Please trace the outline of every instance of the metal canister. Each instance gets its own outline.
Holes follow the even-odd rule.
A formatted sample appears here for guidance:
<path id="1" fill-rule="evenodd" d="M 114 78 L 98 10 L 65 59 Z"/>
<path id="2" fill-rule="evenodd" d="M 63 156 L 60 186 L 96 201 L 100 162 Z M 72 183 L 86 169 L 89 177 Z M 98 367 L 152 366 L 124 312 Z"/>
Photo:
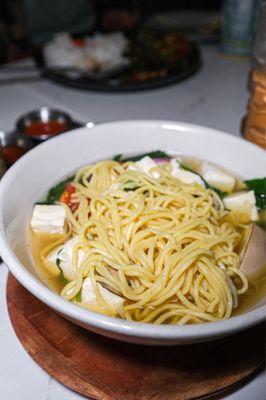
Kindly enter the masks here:
<path id="1" fill-rule="evenodd" d="M 224 53 L 239 56 L 249 56 L 251 51 L 251 45 L 256 29 L 261 1 L 262 0 L 223 0 L 222 7 L 221 25 L 222 31 L 221 48 Z"/>
<path id="2" fill-rule="evenodd" d="M 1 149 L 0 164 L 1 166 L 1 158 L 2 160 L 2 165 L 4 162 L 4 170 L 9 167 L 19 158 L 33 147 L 32 141 L 28 138 L 14 131 L 4 132 L 0 130 L 0 143 Z M 1 172 L 0 175 L 1 177 Z"/>
<path id="3" fill-rule="evenodd" d="M 51 109 L 47 107 L 40 107 L 42 108 L 28 112 L 24 115 L 20 116 L 16 123 L 16 128 L 19 133 L 31 139 L 35 145 L 55 136 L 56 134 L 60 134 L 72 129 L 82 126 L 82 125 L 75 121 L 73 121 L 70 115 L 63 111 L 54 109 Z M 50 122 L 59 124 L 62 128 L 56 132 L 51 131 L 48 129 L 53 129 L 48 125 L 52 123 Z M 34 128 L 35 126 L 35 131 L 27 132 L 30 127 Z M 42 126 L 49 128 L 44 131 L 41 130 Z"/>

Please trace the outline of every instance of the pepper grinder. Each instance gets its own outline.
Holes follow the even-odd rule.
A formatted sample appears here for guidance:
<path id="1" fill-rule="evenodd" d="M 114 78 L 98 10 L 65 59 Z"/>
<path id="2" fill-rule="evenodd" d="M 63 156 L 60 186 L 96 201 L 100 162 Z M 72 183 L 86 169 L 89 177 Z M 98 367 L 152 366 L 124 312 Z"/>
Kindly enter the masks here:
<path id="1" fill-rule="evenodd" d="M 266 1 L 262 1 L 257 33 L 256 34 L 252 50 L 252 54 L 254 59 L 254 65 L 250 75 L 250 90 L 251 94 L 247 108 L 247 114 L 243 121 L 242 128 L 242 132 L 245 138 L 246 139 L 266 149 Z"/>

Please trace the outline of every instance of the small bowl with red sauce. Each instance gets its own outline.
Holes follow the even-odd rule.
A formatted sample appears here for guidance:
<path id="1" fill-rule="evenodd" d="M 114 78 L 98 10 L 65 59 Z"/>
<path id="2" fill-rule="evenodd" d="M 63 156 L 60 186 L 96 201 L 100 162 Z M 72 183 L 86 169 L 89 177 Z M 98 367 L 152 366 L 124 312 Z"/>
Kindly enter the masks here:
<path id="1" fill-rule="evenodd" d="M 10 167 L 14 163 L 22 156 L 33 147 L 33 142 L 28 138 L 18 133 L 14 132 L 6 132 L 0 131 L 0 145 L 1 143 L 3 157 L 6 167 Z"/>
<path id="2" fill-rule="evenodd" d="M 80 125 L 73 121 L 71 117 L 66 113 L 62 111 L 48 108 L 44 107 L 40 108 L 40 109 L 29 112 L 20 117 L 16 123 L 17 131 L 22 134 L 31 139 L 36 144 L 46 140 L 50 138 L 74 128 L 80 126 Z"/>

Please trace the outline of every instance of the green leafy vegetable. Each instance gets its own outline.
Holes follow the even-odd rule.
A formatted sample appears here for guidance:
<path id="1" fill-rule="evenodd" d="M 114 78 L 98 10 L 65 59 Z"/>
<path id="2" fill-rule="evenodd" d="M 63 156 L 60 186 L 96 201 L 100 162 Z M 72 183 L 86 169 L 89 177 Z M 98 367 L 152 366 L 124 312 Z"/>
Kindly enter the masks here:
<path id="1" fill-rule="evenodd" d="M 262 210 L 266 209 L 266 178 L 262 178 L 260 179 L 256 179 L 248 180 L 244 181 L 244 182 L 249 190 L 253 190 L 255 194 L 256 200 L 256 205 L 258 209 L 258 210 Z"/>
<path id="2" fill-rule="evenodd" d="M 121 154 L 116 155 L 113 159 L 114 161 L 123 162 L 130 161 L 135 162 L 146 156 L 148 156 L 153 159 L 160 158 L 164 159 L 168 159 L 171 158 L 168 154 L 163 151 L 159 150 L 156 150 L 156 151 L 145 153 L 140 154 L 132 157 L 127 157 L 123 158 Z M 229 194 L 220 190 L 216 188 L 209 184 L 208 183 L 200 174 L 193 170 L 189 167 L 185 165 L 180 163 L 181 168 L 194 173 L 198 175 L 202 180 L 207 188 L 212 190 L 218 194 L 221 199 L 225 197 L 225 196 Z M 129 188 L 129 189 L 124 188 L 124 190 L 135 190 L 138 188 L 134 189 Z"/>
<path id="3" fill-rule="evenodd" d="M 181 167 L 182 168 L 190 172 L 194 173 L 200 177 L 204 183 L 207 189 L 210 189 L 217 193 L 221 199 L 228 195 L 228 193 L 220 190 L 209 184 L 200 174 L 193 170 L 189 167 L 183 164 L 179 163 Z"/>
<path id="4" fill-rule="evenodd" d="M 65 278 L 62 268 L 60 266 L 61 260 L 58 258 L 56 258 L 56 264 L 60 272 L 59 277 L 59 279 L 62 283 L 67 284 L 69 281 Z M 59 254 L 62 250 L 62 249 L 58 252 L 58 256 Z"/>
<path id="5" fill-rule="evenodd" d="M 55 204 L 55 202 L 59 200 L 60 197 L 64 191 L 67 184 L 74 180 L 74 176 L 71 176 L 60 182 L 56 185 L 50 189 L 45 200 L 37 203 L 35 204 L 51 205 Z"/>
<path id="6" fill-rule="evenodd" d="M 163 151 L 159 150 L 155 150 L 157 151 L 147 152 L 149 153 L 143 153 L 135 156 L 122 158 L 122 154 L 119 154 L 113 157 L 113 160 L 116 161 L 121 162 L 125 162 L 130 161 L 135 162 L 146 156 L 147 156 L 153 159 L 160 158 L 170 158 L 168 154 Z"/>
<path id="7" fill-rule="evenodd" d="M 202 177 L 202 181 L 203 180 L 205 184 L 207 189 L 210 189 L 218 194 L 221 199 L 222 199 L 228 195 L 230 193 L 219 190 L 221 189 L 216 188 L 213 186 L 207 183 L 207 181 L 205 181 Z"/>
<path id="8" fill-rule="evenodd" d="M 129 180 L 127 181 L 122 185 L 124 186 L 122 186 L 124 191 L 133 191 L 137 190 L 140 186 L 139 186 L 138 182 L 133 181 Z"/>
<path id="9" fill-rule="evenodd" d="M 78 290 L 80 291 L 76 294 L 75 298 L 77 302 L 81 302 L 82 298 L 81 300 L 81 290 Z"/>
<path id="10" fill-rule="evenodd" d="M 118 154 L 113 157 L 113 161 L 115 161 L 120 162 L 122 157 L 122 154 Z"/>

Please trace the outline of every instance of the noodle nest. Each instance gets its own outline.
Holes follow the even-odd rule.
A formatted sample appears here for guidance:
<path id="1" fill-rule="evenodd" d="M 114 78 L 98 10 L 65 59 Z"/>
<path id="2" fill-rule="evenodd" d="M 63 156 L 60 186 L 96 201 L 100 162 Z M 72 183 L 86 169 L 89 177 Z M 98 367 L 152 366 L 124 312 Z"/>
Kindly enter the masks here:
<path id="1" fill-rule="evenodd" d="M 120 163 L 113 161 L 101 161 L 96 164 L 83 167 L 76 174 L 72 184 L 75 189 L 71 196 L 72 207 L 62 204 L 67 209 L 68 223 L 68 232 L 61 242 L 72 236 L 79 236 L 73 252 L 73 266 L 76 277 L 64 286 L 61 295 L 71 301 L 76 302 L 76 296 L 80 291 L 85 278 L 90 276 L 98 305 L 92 306 L 82 305 L 98 312 L 113 316 L 118 314 L 101 294 L 100 285 L 125 299 L 123 309 L 118 316 L 130 320 L 161 324 L 166 323 L 176 324 L 197 323 L 225 319 L 231 316 L 233 308 L 237 306 L 237 298 L 248 289 L 248 281 L 239 268 L 239 254 L 247 226 L 240 223 L 234 214 L 225 210 L 222 201 L 216 193 L 197 184 L 185 184 L 172 176 L 169 163 L 158 164 L 151 172 L 157 172 L 159 177 L 155 178 L 135 169 L 132 162 Z M 82 261 L 78 266 L 78 254 L 81 249 L 84 253 Z"/>

